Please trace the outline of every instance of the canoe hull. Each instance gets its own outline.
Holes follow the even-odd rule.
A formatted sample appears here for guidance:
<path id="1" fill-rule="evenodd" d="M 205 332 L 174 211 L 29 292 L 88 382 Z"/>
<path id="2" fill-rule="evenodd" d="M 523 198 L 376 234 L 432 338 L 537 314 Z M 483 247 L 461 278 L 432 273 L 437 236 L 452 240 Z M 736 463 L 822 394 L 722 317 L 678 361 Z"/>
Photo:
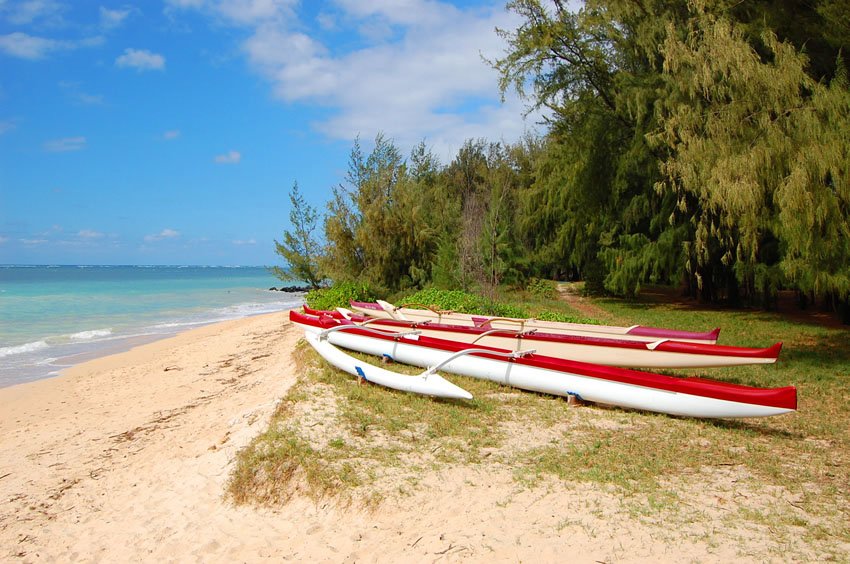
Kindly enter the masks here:
<path id="1" fill-rule="evenodd" d="M 471 327 L 478 326 L 485 329 L 524 330 L 535 329 L 549 333 L 579 336 L 604 336 L 639 342 L 652 342 L 664 339 L 674 339 L 678 341 L 700 343 L 715 344 L 719 334 L 719 328 L 705 333 L 637 326 L 627 327 L 587 324 L 568 323 L 538 320 L 534 319 L 516 320 L 449 312 L 436 312 L 426 309 L 398 308 L 386 302 L 362 302 L 350 301 L 352 309 L 370 317 L 404 320 L 419 322 L 429 321 L 462 325 Z"/>
<path id="2" fill-rule="evenodd" d="M 659 369 L 666 368 L 706 368 L 758 364 L 770 364 L 776 362 L 776 357 L 749 357 L 669 352 L 644 348 L 612 348 L 524 338 L 515 338 L 491 335 L 481 338 L 476 344 L 514 350 L 534 348 L 539 354 L 583 362 L 612 366 Z M 433 331 L 423 328 L 421 334 L 437 338 L 446 338 L 470 345 L 476 338 L 468 335 L 454 333 L 449 337 L 438 331 Z"/>
<path id="3" fill-rule="evenodd" d="M 789 388 L 766 390 L 716 382 L 693 379 L 681 379 L 614 368 L 572 363 L 534 356 L 532 360 L 521 359 L 507 361 L 477 354 L 457 358 L 442 367 L 442 371 L 486 380 L 527 390 L 562 396 L 575 395 L 592 402 L 682 416 L 709 418 L 766 417 L 790 412 L 796 410 L 796 390 Z M 388 356 L 399 362 L 424 367 L 434 366 L 464 347 L 445 341 L 415 337 L 384 338 L 366 334 L 364 329 L 354 328 L 327 334 L 328 340 L 338 346 L 377 356 Z M 327 327 L 293 311 L 291 319 L 307 331 L 320 332 Z M 675 391 L 673 381 L 681 381 L 680 387 L 690 385 L 694 392 Z"/>
<path id="4" fill-rule="evenodd" d="M 401 331 L 414 327 L 425 336 L 454 341 L 459 343 L 481 345 L 512 350 L 533 348 L 540 354 L 553 357 L 609 366 L 658 369 L 669 368 L 704 368 L 776 363 L 781 348 L 781 343 L 762 349 L 758 349 L 664 340 L 648 343 L 625 340 L 613 335 L 609 337 L 560 335 L 538 331 L 521 335 L 512 334 L 508 331 L 497 332 L 445 323 L 400 321 L 380 318 L 375 319 L 355 314 L 348 317 L 356 324 L 367 322 L 370 327 L 394 331 Z M 306 312 L 313 315 L 328 315 L 341 320 L 341 315 L 335 312 L 323 312 L 304 307 Z"/>

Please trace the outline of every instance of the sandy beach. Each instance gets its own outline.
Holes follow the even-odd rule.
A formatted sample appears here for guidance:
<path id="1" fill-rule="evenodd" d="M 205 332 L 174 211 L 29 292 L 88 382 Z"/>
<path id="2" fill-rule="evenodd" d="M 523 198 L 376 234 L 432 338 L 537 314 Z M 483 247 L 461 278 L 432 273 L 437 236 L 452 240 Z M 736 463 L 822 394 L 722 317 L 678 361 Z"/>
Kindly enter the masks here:
<path id="1" fill-rule="evenodd" d="M 77 366 L 56 378 L 0 390 L 0 562 L 209 562 L 302 561 L 318 562 L 425 561 L 587 562 L 763 560 L 764 554 L 778 555 L 769 531 L 754 525 L 735 525 L 722 520 L 723 512 L 742 495 L 734 468 L 715 475 L 697 477 L 702 487 L 685 500 L 698 508 L 700 518 L 677 526 L 638 516 L 621 504 L 615 492 L 598 486 L 550 481 L 529 489 L 514 481 L 507 468 L 452 468 L 424 476 L 413 495 L 388 500 L 372 511 L 297 498 L 274 509 L 235 506 L 223 494 L 237 451 L 265 428 L 276 403 L 297 378 L 289 355 L 300 336 L 283 312 L 220 323 Z M 778 490 L 771 494 L 747 492 L 747 503 L 768 503 L 785 495 Z"/>

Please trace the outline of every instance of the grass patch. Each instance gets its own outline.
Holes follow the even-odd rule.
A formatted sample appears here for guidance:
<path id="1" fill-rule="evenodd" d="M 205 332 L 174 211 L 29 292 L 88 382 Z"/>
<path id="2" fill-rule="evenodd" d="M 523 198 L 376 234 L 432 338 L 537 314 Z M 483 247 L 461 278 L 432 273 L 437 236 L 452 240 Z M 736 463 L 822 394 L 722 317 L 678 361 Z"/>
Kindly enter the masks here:
<path id="1" fill-rule="evenodd" d="M 817 548 L 818 557 L 848 560 L 840 547 L 850 542 L 850 434 L 847 430 L 850 419 L 850 352 L 848 331 L 789 321 L 778 315 L 751 311 L 701 310 L 647 301 L 593 300 L 607 321 L 701 330 L 722 326 L 721 343 L 760 347 L 782 340 L 785 347 L 777 365 L 682 371 L 678 373 L 767 387 L 797 385 L 800 412 L 772 418 L 737 420 L 698 420 L 597 406 L 571 408 L 564 399 L 510 389 L 487 382 L 449 375 L 451 380 L 474 394 L 474 401 L 442 401 L 358 383 L 350 376 L 330 368 L 302 341 L 293 354 L 301 378 L 282 401 L 268 430 L 241 453 L 229 489 L 237 502 L 280 503 L 297 494 L 374 506 L 389 496 L 403 495 L 414 490 L 425 473 L 458 464 L 511 471 L 520 484 L 531 488 L 547 480 L 593 483 L 616 492 L 635 517 L 656 522 L 723 522 L 723 516 L 770 529 L 772 536 L 789 545 L 801 538 Z M 534 315 L 541 311 L 582 319 L 567 303 L 520 291 L 500 298 Z"/>
<path id="2" fill-rule="evenodd" d="M 515 409 L 534 409 L 536 396 L 480 380 L 451 377 L 476 397 L 470 401 L 441 400 L 396 391 L 368 384 L 360 385 L 354 378 L 327 365 L 303 340 L 293 352 L 300 378 L 282 400 L 268 429 L 239 454 L 237 465 L 229 484 L 229 495 L 238 503 L 276 504 L 286 501 L 294 495 L 303 494 L 315 499 L 333 497 L 344 503 L 356 501 L 368 506 L 388 495 L 405 491 L 424 470 L 443 464 L 471 464 L 480 462 L 484 453 L 503 444 L 502 423 L 513 419 Z M 411 374 L 420 370 L 395 364 L 394 369 Z M 372 357 L 354 354 L 365 362 L 376 362 Z"/>

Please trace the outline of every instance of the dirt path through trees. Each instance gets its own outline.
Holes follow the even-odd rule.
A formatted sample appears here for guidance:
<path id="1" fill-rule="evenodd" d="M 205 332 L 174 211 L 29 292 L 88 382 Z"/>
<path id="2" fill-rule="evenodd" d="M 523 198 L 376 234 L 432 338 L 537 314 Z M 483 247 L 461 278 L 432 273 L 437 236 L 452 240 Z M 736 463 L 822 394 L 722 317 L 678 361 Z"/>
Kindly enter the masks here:
<path id="1" fill-rule="evenodd" d="M 595 304 L 589 299 L 582 295 L 582 284 L 573 282 L 564 282 L 556 284 L 558 299 L 567 302 L 571 307 L 582 315 L 586 317 L 603 321 L 613 321 L 616 317 Z"/>

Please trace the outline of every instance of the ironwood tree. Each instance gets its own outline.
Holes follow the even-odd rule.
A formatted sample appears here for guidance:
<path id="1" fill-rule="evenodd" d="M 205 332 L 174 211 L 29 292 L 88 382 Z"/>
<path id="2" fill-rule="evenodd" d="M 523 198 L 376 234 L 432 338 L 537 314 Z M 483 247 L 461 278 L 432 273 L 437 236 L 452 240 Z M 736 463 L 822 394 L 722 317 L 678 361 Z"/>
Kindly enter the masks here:
<path id="1" fill-rule="evenodd" d="M 271 270 L 280 279 L 286 281 L 296 280 L 305 281 L 313 288 L 318 288 L 324 278 L 319 266 L 321 247 L 314 234 L 318 218 L 316 210 L 305 201 L 300 191 L 296 180 L 290 190 L 289 197 L 291 206 L 289 215 L 291 230 L 284 231 L 283 242 L 275 241 L 275 252 L 285 260 L 287 267 L 283 268 L 275 266 Z"/>

